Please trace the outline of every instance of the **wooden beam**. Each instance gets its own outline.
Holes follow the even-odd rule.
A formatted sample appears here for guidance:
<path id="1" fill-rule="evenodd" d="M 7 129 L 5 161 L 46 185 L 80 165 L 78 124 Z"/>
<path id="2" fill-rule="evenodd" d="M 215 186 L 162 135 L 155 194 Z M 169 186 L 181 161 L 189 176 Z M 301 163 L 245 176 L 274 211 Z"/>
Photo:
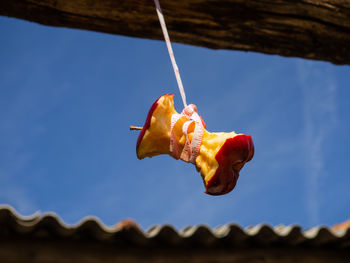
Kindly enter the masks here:
<path id="1" fill-rule="evenodd" d="M 350 1 L 344 0 L 248 0 L 179 0 L 175 1 L 167 0 L 160 0 L 172 41 L 215 49 L 223 49 L 251 51 L 290 57 L 298 57 L 310 59 L 327 61 L 337 64 L 350 64 Z M 40 23 L 46 25 L 84 29 L 121 35 L 153 39 L 163 39 L 154 6 L 153 0 L 34 0 L 0 0 L 0 15 L 19 18 Z"/>

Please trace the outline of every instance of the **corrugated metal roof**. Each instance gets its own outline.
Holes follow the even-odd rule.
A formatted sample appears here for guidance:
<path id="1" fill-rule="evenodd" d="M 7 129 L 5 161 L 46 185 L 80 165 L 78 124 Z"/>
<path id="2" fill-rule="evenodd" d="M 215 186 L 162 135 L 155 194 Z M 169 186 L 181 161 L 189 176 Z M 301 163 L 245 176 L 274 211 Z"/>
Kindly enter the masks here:
<path id="1" fill-rule="evenodd" d="M 244 228 L 236 224 L 229 224 L 212 229 L 203 225 L 187 227 L 181 231 L 177 231 L 173 226 L 169 225 L 154 226 L 146 231 L 141 230 L 137 225 L 131 221 L 125 221 L 121 224 L 111 227 L 104 225 L 99 219 L 89 216 L 76 225 L 71 226 L 63 223 L 56 214 L 52 213 L 41 214 L 37 213 L 31 216 L 27 217 L 19 215 L 14 209 L 8 206 L 0 206 L 0 238 L 2 239 L 16 236 L 36 238 L 50 238 L 82 240 L 93 240 L 103 242 L 115 242 L 120 244 L 124 244 L 140 246 L 171 246 L 222 247 L 268 247 L 272 246 L 281 247 L 317 247 L 350 248 L 350 228 L 336 230 L 325 227 L 316 227 L 303 231 L 301 227 L 296 225 L 288 226 L 281 225 L 273 227 L 265 224 Z"/>

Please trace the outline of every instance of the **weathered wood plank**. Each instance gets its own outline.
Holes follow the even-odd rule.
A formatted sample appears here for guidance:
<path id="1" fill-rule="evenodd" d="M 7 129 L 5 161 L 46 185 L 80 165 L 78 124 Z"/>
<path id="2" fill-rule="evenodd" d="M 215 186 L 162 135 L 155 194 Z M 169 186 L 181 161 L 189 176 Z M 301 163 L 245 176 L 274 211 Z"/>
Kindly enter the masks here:
<path id="1" fill-rule="evenodd" d="M 231 0 L 179 0 L 175 1 L 161 0 L 161 3 L 172 41 L 215 49 L 231 49 L 260 52 L 270 54 L 327 61 L 337 64 L 350 64 L 350 1 L 342 0 Z M 162 39 L 161 30 L 159 26 L 154 6 L 153 0 L 73 0 L 0 0 L 0 15 L 14 17 L 36 22 L 47 25 L 76 28 L 136 37 L 154 39 Z"/>

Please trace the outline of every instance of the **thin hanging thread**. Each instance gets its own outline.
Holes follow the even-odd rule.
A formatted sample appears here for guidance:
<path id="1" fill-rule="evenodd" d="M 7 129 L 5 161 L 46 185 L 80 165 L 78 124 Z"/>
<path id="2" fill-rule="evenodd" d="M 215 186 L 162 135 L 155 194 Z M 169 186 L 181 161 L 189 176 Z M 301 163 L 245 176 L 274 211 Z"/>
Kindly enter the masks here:
<path id="1" fill-rule="evenodd" d="M 156 8 L 157 13 L 162 30 L 169 54 L 172 64 L 176 78 L 178 86 L 182 99 L 185 108 L 186 106 L 187 108 L 186 97 L 185 92 L 183 86 L 178 67 L 176 63 L 171 43 L 166 26 L 164 18 L 159 2 L 159 0 L 154 0 Z"/>
<path id="2" fill-rule="evenodd" d="M 170 147 L 170 151 L 173 157 L 177 159 L 181 159 L 187 162 L 195 163 L 196 158 L 197 158 L 202 140 L 204 127 L 200 117 L 197 112 L 197 108 L 192 104 L 187 106 L 185 92 L 183 86 L 180 75 L 179 70 L 177 66 L 172 48 L 171 43 L 167 30 L 163 14 L 160 7 L 159 0 L 154 0 L 156 8 L 157 13 L 164 37 L 172 64 L 176 78 L 178 86 L 182 99 L 184 106 L 184 111 L 180 114 L 173 114 L 171 121 L 171 130 Z M 183 128 L 183 132 L 186 138 L 185 146 L 179 154 L 178 144 L 174 135 L 173 131 L 173 127 L 177 121 L 183 116 L 187 117 L 188 121 L 184 123 Z M 191 142 L 188 137 L 188 127 L 193 121 L 195 125 Z"/>

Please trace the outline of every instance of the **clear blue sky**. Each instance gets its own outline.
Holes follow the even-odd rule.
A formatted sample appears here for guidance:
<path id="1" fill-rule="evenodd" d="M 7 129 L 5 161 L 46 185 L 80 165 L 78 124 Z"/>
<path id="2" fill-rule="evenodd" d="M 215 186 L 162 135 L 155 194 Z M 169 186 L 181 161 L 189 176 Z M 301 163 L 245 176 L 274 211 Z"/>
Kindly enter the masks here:
<path id="1" fill-rule="evenodd" d="M 203 48 L 174 44 L 174 50 L 185 88 L 188 102 L 196 104 L 210 131 L 233 131 L 252 135 L 256 149 L 254 159 L 243 168 L 235 190 L 227 195 L 215 197 L 204 194 L 204 188 L 200 175 L 192 165 L 164 156 L 141 160 L 136 159 L 135 149 L 138 131 L 129 132 L 128 125 L 143 125 L 148 111 L 154 100 L 164 93 L 174 93 L 177 111 L 182 111 L 182 103 L 164 42 L 118 36 L 86 31 L 49 27 L 0 16 L 0 204 L 10 204 L 22 214 L 29 215 L 36 211 L 57 213 L 67 224 L 74 224 L 89 214 L 98 217 L 107 225 L 112 225 L 124 218 L 133 218 L 145 229 L 155 224 L 169 223 L 180 229 L 188 225 L 205 224 L 214 227 L 231 222 L 237 223 L 244 227 L 261 223 L 276 224 L 299 224 L 306 228 L 320 224 L 329 226 L 350 218 L 350 178 L 349 174 L 350 138 L 350 70 L 349 66 L 335 66 L 329 63 L 235 51 L 216 51 Z"/>

